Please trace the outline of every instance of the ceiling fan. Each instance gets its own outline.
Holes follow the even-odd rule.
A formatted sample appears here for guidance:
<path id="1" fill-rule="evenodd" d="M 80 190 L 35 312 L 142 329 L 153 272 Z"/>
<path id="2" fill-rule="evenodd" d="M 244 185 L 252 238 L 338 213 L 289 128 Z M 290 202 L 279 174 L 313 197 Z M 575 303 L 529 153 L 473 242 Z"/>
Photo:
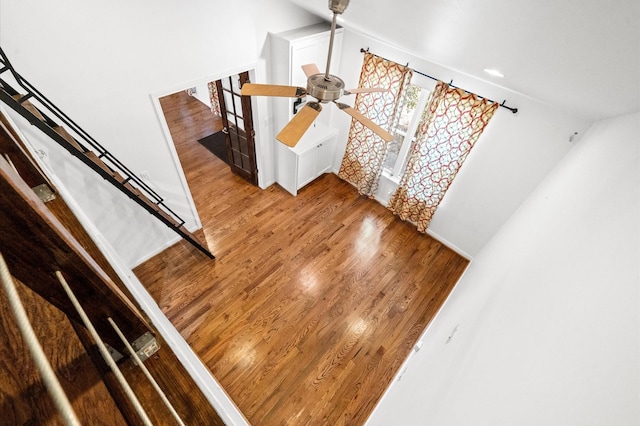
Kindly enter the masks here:
<path id="1" fill-rule="evenodd" d="M 345 112 L 371 130 L 387 142 L 393 140 L 393 136 L 388 132 L 358 111 L 346 104 L 337 101 L 341 96 L 359 93 L 386 92 L 385 88 L 361 88 L 345 90 L 343 80 L 329 73 L 336 25 L 338 15 L 343 13 L 349 4 L 349 0 L 329 0 L 329 8 L 333 13 L 326 71 L 322 74 L 316 64 L 309 64 L 301 66 L 307 78 L 307 88 L 291 86 L 245 83 L 241 89 L 241 94 L 248 96 L 270 96 L 300 98 L 308 95 L 316 99 L 316 101 L 307 102 L 275 138 L 287 146 L 294 147 L 311 125 L 322 109 L 321 104 L 331 102 L 335 103 L 338 108 Z"/>

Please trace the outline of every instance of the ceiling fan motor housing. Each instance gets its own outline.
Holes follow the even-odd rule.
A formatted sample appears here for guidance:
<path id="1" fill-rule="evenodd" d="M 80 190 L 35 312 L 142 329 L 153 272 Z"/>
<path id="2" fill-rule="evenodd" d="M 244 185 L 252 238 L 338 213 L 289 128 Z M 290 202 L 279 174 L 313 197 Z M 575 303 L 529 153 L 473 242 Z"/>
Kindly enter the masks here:
<path id="1" fill-rule="evenodd" d="M 343 80 L 333 75 L 326 76 L 325 74 L 314 74 L 309 77 L 307 81 L 307 94 L 315 98 L 324 103 L 336 100 L 343 94 L 345 86 Z"/>

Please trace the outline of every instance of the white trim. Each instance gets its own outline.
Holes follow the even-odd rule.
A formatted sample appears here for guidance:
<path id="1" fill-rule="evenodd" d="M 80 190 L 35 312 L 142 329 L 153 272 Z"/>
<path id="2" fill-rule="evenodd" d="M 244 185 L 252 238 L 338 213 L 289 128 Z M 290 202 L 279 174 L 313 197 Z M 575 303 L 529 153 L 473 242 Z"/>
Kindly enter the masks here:
<path id="1" fill-rule="evenodd" d="M 176 235 L 175 237 L 153 250 L 150 251 L 142 255 L 137 259 L 133 263 L 133 268 L 149 260 L 163 251 L 182 240 L 182 237 Z M 191 233 L 195 231 L 190 230 Z"/>
<path id="2" fill-rule="evenodd" d="M 184 339 L 170 322 L 137 278 L 128 268 L 124 268 L 111 256 L 108 250 L 103 250 L 103 252 L 140 306 L 148 316 L 153 324 L 190 375 L 204 395 L 225 423 L 231 425 L 250 425 L 239 409 Z"/>
<path id="3" fill-rule="evenodd" d="M 473 257 L 468 253 L 449 241 L 433 231 L 429 228 L 424 232 L 428 235 L 444 245 L 469 261 L 471 261 Z M 383 170 L 381 177 L 389 180 L 397 185 L 396 177 L 390 175 L 387 171 Z M 379 196 L 377 192 L 376 192 L 373 197 L 376 201 L 386 208 L 388 205 L 388 200 L 386 201 Z M 337 176 L 339 174 L 334 171 Z M 411 223 L 416 224 L 410 221 L 408 221 Z"/>
<path id="4" fill-rule="evenodd" d="M 138 304 L 148 317 L 208 400 L 225 423 L 231 425 L 250 425 L 246 419 L 228 395 L 177 330 L 170 322 L 153 299 L 130 269 L 124 266 L 107 241 L 103 239 L 91 223 L 84 223 L 89 220 L 83 215 L 76 212 L 78 218 L 99 248 L 127 287 Z"/>
<path id="5" fill-rule="evenodd" d="M 29 152 L 56 188 L 58 195 L 62 197 L 83 226 L 96 245 L 107 259 L 141 308 L 147 315 L 153 324 L 211 404 L 226 424 L 248 426 L 248 422 L 232 400 L 183 338 L 167 318 L 131 270 L 122 260 L 75 201 L 55 174 L 50 169 L 45 162 L 40 159 L 19 128 L 7 113 L 3 114 L 24 142 Z"/>
<path id="6" fill-rule="evenodd" d="M 151 93 L 152 97 L 158 98 L 173 94 L 184 90 L 226 77 L 243 72 L 255 70 L 257 66 L 256 63 L 250 63 L 242 66 L 233 67 L 201 78 L 172 86 L 168 88 Z"/>
<path id="7" fill-rule="evenodd" d="M 468 253 L 449 241 L 433 231 L 429 228 L 427 228 L 426 233 L 427 234 L 446 246 L 467 260 L 472 262 L 473 257 Z"/>
<path id="8" fill-rule="evenodd" d="M 416 107 L 415 107 L 406 133 L 404 137 L 394 165 L 391 172 L 391 176 L 397 176 L 399 179 L 408 161 L 410 148 L 413 144 L 412 142 L 415 135 L 421 122 L 421 118 L 426 107 L 429 96 L 432 90 L 427 88 L 427 83 L 424 78 L 418 74 L 413 74 L 410 84 L 421 88 Z M 405 105 L 403 105 L 404 110 Z"/>
<path id="9" fill-rule="evenodd" d="M 172 158 L 172 162 L 176 172 L 179 177 L 181 187 L 187 199 L 190 212 L 195 222 L 195 229 L 203 228 L 198 213 L 181 164 L 172 138 L 160 104 L 159 97 L 155 97 L 151 96 L 151 100 L 153 104 L 162 132 L 165 136 L 164 139 Z"/>
<path id="10" fill-rule="evenodd" d="M 167 88 L 150 94 L 151 99 L 166 142 L 172 155 L 174 164 L 180 176 L 183 189 L 187 195 L 190 208 L 197 222 L 197 230 L 202 227 L 197 210 L 175 147 L 175 143 L 170 133 L 159 99 L 162 97 L 182 91 L 192 87 L 201 85 L 243 72 L 248 71 L 250 80 L 256 79 L 256 72 L 257 64 L 252 63 L 244 66 L 234 67 L 203 78 Z M 256 166 L 258 170 L 258 187 L 264 189 L 272 183 L 271 181 L 267 186 L 263 150 L 262 128 L 259 118 L 258 110 L 252 100 L 253 119 L 254 121 L 253 126 L 255 133 L 254 140 L 255 144 Z"/>
<path id="11" fill-rule="evenodd" d="M 456 282 L 441 306 L 426 327 L 423 329 L 414 346 L 401 365 L 378 401 L 364 423 L 365 426 L 371 425 L 370 420 L 377 411 L 384 410 L 384 402 L 394 387 L 396 382 L 400 381 L 403 375 L 407 372 L 411 365 L 411 360 L 416 353 L 423 348 L 423 345 L 426 340 L 427 334 L 436 323 L 450 301 L 453 294 L 467 272 L 469 268 L 466 268 Z M 439 342 L 434 340 L 432 344 L 439 344 Z"/>

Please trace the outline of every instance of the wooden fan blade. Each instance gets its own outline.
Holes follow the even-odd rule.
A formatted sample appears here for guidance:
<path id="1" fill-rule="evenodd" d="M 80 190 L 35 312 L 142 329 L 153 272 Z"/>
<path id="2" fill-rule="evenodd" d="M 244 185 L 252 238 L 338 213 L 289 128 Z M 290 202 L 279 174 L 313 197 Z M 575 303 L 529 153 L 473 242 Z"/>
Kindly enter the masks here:
<path id="1" fill-rule="evenodd" d="M 241 91 L 241 95 L 248 96 L 266 96 L 289 97 L 301 97 L 306 95 L 306 89 L 300 87 L 279 85 L 245 83 L 242 86 Z"/>
<path id="2" fill-rule="evenodd" d="M 308 102 L 292 119 L 280 132 L 276 137 L 277 140 L 290 147 L 294 147 L 299 141 L 321 111 L 321 105 L 316 102 Z"/>
<path id="3" fill-rule="evenodd" d="M 389 91 L 389 89 L 381 88 L 357 88 L 353 89 L 349 89 L 344 91 L 345 95 L 361 93 L 368 93 L 385 92 Z"/>
<path id="4" fill-rule="evenodd" d="M 311 63 L 313 64 L 308 64 L 304 65 L 301 67 L 307 78 L 311 76 L 311 75 L 320 74 L 320 70 L 319 69 L 315 63 Z"/>
<path id="5" fill-rule="evenodd" d="M 380 137 L 387 142 L 393 141 L 394 137 L 388 132 L 358 111 L 348 105 L 341 103 L 335 102 L 336 106 L 360 122 L 365 126 L 371 130 Z"/>

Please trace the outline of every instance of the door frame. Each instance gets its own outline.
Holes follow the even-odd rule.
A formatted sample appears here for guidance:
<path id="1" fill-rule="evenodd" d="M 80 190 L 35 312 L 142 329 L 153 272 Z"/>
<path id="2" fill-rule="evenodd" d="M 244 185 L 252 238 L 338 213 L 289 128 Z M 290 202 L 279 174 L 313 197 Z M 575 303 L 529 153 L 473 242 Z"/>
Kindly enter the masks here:
<path id="1" fill-rule="evenodd" d="M 201 85 L 247 71 L 249 72 L 250 81 L 256 81 L 256 63 L 247 65 L 231 68 L 218 73 L 152 93 L 150 95 L 165 141 L 172 157 L 173 162 L 180 178 L 182 187 L 188 199 L 190 211 L 196 220 L 197 230 L 203 227 L 180 160 L 160 103 L 160 98 Z M 273 174 L 273 150 L 269 141 L 269 123 L 261 120 L 260 108 L 267 108 L 266 104 L 261 105 L 252 97 L 252 105 L 255 135 L 255 144 L 256 166 L 259 171 L 258 178 L 258 187 L 265 189 L 274 183 Z"/>

